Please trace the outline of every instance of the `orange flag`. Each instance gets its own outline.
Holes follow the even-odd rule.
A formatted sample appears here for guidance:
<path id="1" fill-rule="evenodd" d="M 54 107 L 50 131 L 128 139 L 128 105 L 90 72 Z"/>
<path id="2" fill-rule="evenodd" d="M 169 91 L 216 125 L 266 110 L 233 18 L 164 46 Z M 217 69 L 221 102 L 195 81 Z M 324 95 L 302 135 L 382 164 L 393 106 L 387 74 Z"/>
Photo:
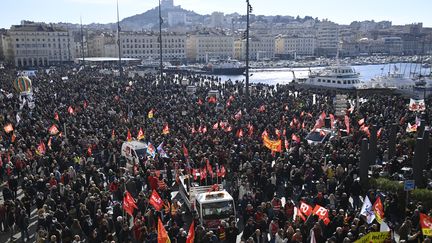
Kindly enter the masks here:
<path id="1" fill-rule="evenodd" d="M 4 131 L 7 133 L 9 133 L 13 131 L 14 129 L 11 123 L 8 124 L 4 126 Z"/>
<path id="2" fill-rule="evenodd" d="M 139 140 L 141 140 L 145 138 L 145 137 L 144 133 L 141 127 L 138 133 L 137 138 Z"/>
<path id="3" fill-rule="evenodd" d="M 194 242 L 195 234 L 195 225 L 193 220 L 192 223 L 191 223 L 189 231 L 187 236 L 186 243 L 192 243 Z"/>
<path id="4" fill-rule="evenodd" d="M 164 226 L 159 216 L 158 221 L 158 243 L 171 243 L 170 239 Z"/>
<path id="5" fill-rule="evenodd" d="M 264 146 L 271 150 L 273 152 L 280 152 L 282 151 L 281 147 L 282 143 L 280 139 L 276 140 L 270 140 L 268 136 L 264 136 L 263 139 Z"/>
<path id="6" fill-rule="evenodd" d="M 128 128 L 127 137 L 127 141 L 130 141 L 128 142 L 132 141 L 132 136 L 130 131 Z"/>

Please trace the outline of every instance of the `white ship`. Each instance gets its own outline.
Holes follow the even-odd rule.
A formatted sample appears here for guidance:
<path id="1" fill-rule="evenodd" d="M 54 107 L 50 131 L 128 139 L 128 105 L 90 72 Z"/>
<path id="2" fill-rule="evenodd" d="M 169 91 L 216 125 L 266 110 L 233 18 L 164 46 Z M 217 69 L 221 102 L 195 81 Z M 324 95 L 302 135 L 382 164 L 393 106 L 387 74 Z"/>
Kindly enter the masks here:
<path id="1" fill-rule="evenodd" d="M 298 80 L 300 85 L 319 87 L 325 88 L 336 89 L 355 89 L 363 82 L 359 80 L 360 75 L 355 70 L 355 69 L 349 66 L 340 65 L 332 66 L 323 69 L 316 72 L 310 72 L 308 79 Z"/>

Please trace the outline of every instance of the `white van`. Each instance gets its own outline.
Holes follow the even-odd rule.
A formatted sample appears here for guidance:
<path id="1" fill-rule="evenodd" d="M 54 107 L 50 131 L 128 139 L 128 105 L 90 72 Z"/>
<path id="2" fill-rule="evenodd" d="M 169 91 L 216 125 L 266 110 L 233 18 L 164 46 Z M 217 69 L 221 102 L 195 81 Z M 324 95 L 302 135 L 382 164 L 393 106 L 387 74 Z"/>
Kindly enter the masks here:
<path id="1" fill-rule="evenodd" d="M 130 170 L 133 169 L 133 165 L 135 164 L 139 164 L 146 156 L 147 144 L 139 141 L 131 141 L 129 142 L 123 142 L 121 150 L 121 156 L 125 157 L 127 160 L 126 168 Z"/>

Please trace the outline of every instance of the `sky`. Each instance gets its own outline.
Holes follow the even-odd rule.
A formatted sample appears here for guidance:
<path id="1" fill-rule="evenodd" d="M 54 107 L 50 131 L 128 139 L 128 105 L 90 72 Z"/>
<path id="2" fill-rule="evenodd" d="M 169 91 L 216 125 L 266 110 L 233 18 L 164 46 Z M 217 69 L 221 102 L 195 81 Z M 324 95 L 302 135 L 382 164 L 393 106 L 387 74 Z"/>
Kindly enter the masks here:
<path id="1" fill-rule="evenodd" d="M 378 21 L 389 20 L 395 25 L 422 22 L 425 27 L 432 27 L 432 20 L 431 16 L 432 0 L 249 0 L 253 8 L 253 13 L 257 15 L 271 15 L 310 16 L 322 19 L 326 18 L 340 24 L 348 24 L 353 21 L 372 20 Z M 111 23 L 116 21 L 116 0 L 0 0 L 0 28 L 8 28 L 12 25 L 20 24 L 22 19 L 40 22 L 62 22 L 79 23 L 81 15 L 83 24 L 96 23 Z M 192 10 L 200 14 L 209 14 L 214 11 L 229 13 L 237 12 L 243 14 L 246 10 L 246 0 L 174 0 L 174 5 L 179 5 L 188 10 Z M 120 19 L 144 12 L 158 5 L 158 0 L 119 0 Z"/>

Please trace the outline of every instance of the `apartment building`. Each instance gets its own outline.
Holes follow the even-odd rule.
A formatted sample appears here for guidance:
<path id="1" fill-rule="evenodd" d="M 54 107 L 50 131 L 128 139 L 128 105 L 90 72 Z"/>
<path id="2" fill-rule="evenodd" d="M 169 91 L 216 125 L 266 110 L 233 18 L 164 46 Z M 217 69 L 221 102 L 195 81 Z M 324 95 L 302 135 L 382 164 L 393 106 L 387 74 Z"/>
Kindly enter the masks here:
<path id="1" fill-rule="evenodd" d="M 199 31 L 196 31 L 188 34 L 186 42 L 186 46 L 187 60 L 194 62 L 207 62 L 211 59 L 223 59 L 230 58 L 234 56 L 234 36 L 233 36 L 222 31 L 214 30 L 203 30 Z"/>
<path id="2" fill-rule="evenodd" d="M 2 46 L 6 61 L 14 64 L 18 67 L 25 67 L 44 66 L 73 61 L 74 56 L 73 47 L 73 37 L 67 30 L 51 25 L 40 23 L 24 22 L 20 25 L 13 25 L 2 37 Z"/>
<path id="3" fill-rule="evenodd" d="M 276 56 L 282 59 L 286 59 L 295 58 L 298 56 L 313 56 L 315 51 L 316 45 L 316 38 L 312 35 L 305 35 L 301 36 L 297 35 L 278 35 L 275 40 L 275 56 Z"/>

